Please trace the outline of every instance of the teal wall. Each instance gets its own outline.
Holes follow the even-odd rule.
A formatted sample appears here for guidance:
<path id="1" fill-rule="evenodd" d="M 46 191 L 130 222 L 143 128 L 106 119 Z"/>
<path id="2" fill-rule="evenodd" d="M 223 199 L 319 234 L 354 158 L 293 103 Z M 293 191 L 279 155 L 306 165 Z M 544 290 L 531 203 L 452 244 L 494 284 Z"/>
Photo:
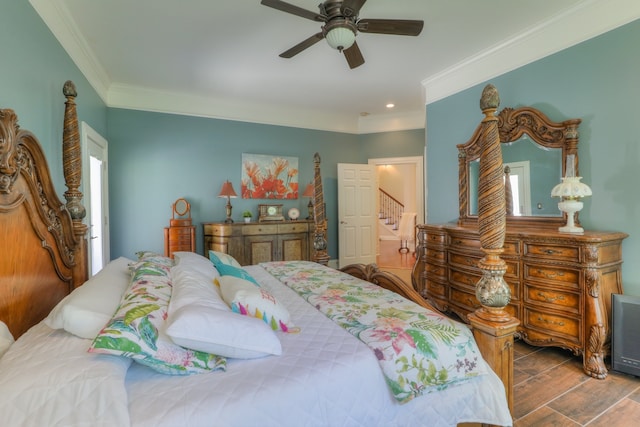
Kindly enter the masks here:
<path id="1" fill-rule="evenodd" d="M 493 83 L 500 93 L 501 107 L 533 106 L 545 112 L 552 120 L 559 121 L 571 118 L 581 118 L 579 154 L 580 174 L 593 191 L 593 196 L 585 199 L 584 208 L 580 214 L 581 223 L 587 229 L 621 231 L 631 235 L 623 242 L 623 278 L 625 293 L 640 295 L 640 263 L 635 261 L 640 253 L 640 193 L 637 186 L 640 181 L 640 135 L 636 129 L 640 111 L 640 56 L 636 47 L 640 41 L 640 21 L 636 21 L 598 37 L 428 105 L 426 114 L 427 172 L 427 185 L 430 190 L 427 196 L 428 221 L 432 223 L 453 221 L 458 217 L 457 158 L 456 144 L 467 141 L 482 117 L 479 107 L 480 94 L 486 83 Z M 438 183 L 437 192 L 434 186 L 428 183 Z"/>
<path id="2" fill-rule="evenodd" d="M 0 0 L 0 56 L 1 60 L 0 73 L 0 108 L 9 108 L 14 110 L 18 117 L 20 127 L 34 133 L 41 143 L 49 164 L 55 186 L 61 199 L 65 189 L 62 168 L 62 135 L 65 99 L 61 91 L 66 80 L 71 80 L 75 83 L 78 94 L 77 102 L 79 119 L 86 122 L 94 129 L 104 134 L 106 130 L 106 106 L 98 96 L 35 11 L 26 0 Z"/>
<path id="3" fill-rule="evenodd" d="M 202 222 L 224 221 L 226 199 L 216 197 L 225 179 L 231 180 L 237 193 L 240 191 L 242 153 L 248 153 L 298 157 L 299 166 L 299 181 L 301 189 L 313 179 L 313 154 L 318 151 L 322 159 L 321 168 L 327 208 L 329 255 L 337 259 L 337 163 L 365 163 L 369 157 L 393 157 L 422 155 L 424 148 L 424 130 L 358 135 L 148 112 L 120 109 L 109 109 L 108 117 L 110 217 L 111 223 L 111 257 L 130 256 L 140 249 L 162 251 L 164 242 L 163 230 L 171 216 L 171 205 L 178 197 L 185 197 L 192 204 L 192 218 L 197 227 L 197 252 L 203 250 Z M 232 199 L 234 221 L 241 221 L 241 214 L 245 209 L 256 213 L 258 203 L 283 203 L 283 212 L 295 206 L 306 216 L 308 199 L 288 200 L 249 200 L 240 198 Z"/>

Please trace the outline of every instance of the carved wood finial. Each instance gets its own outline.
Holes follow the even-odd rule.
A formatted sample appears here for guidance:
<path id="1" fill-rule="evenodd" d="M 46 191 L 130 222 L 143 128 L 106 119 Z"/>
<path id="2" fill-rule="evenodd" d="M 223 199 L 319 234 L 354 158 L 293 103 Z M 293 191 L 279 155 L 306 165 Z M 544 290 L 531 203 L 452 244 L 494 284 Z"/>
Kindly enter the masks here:
<path id="1" fill-rule="evenodd" d="M 65 183 L 68 188 L 64 195 L 67 202 L 66 206 L 74 221 L 80 221 L 86 216 L 86 211 L 81 201 L 83 196 L 79 189 L 81 183 L 82 167 L 81 151 L 75 99 L 77 92 L 72 81 L 66 81 L 63 87 L 63 93 L 67 100 L 65 104 L 63 139 L 63 164 Z"/>

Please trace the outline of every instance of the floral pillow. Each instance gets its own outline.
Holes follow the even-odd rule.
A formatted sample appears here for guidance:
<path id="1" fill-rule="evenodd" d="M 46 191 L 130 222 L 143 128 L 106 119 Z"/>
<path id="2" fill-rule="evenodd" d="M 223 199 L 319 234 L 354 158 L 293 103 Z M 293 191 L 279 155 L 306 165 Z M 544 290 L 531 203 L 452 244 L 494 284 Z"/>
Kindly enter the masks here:
<path id="1" fill-rule="evenodd" d="M 252 282 L 243 278 L 227 275 L 222 275 L 218 280 L 223 300 L 228 304 L 234 312 L 244 315 L 255 317 L 261 319 L 274 330 L 281 330 L 285 332 L 299 332 L 299 328 L 293 326 L 290 319 L 290 315 L 286 307 L 279 302 L 274 296 L 264 289 L 257 286 Z"/>
<path id="2" fill-rule="evenodd" d="M 161 373 L 175 375 L 186 375 L 220 369 L 226 370 L 226 358 L 199 351 L 189 350 L 174 344 L 165 332 L 167 312 L 172 290 L 169 266 L 149 261 L 137 262 L 133 270 L 130 286 L 123 296 L 115 315 L 94 340 L 88 352 L 117 355 L 128 357 Z"/>

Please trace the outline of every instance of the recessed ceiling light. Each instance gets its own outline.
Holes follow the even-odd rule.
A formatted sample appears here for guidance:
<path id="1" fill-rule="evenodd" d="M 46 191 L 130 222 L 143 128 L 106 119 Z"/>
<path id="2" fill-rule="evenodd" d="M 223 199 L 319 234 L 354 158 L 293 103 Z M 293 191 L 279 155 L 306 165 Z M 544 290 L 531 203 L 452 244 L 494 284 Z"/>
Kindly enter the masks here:
<path id="1" fill-rule="evenodd" d="M 386 103 L 386 108 L 390 109 L 395 107 L 396 106 L 392 103 L 388 103 L 387 105 Z"/>

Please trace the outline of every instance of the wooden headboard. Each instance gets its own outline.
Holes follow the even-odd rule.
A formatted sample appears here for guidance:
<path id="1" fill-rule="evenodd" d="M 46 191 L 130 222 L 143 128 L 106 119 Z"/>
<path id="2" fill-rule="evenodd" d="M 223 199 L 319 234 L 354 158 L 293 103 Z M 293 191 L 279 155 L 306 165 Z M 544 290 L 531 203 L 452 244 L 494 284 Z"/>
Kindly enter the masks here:
<path id="1" fill-rule="evenodd" d="M 19 127 L 17 115 L 10 109 L 0 109 L 0 243 L 0 320 L 5 322 L 16 339 L 30 327 L 42 320 L 59 301 L 87 279 L 86 225 L 82 223 L 84 209 L 81 203 L 82 194 L 79 190 L 81 173 L 81 159 L 77 115 L 74 101 L 76 93 L 72 82 L 66 82 L 62 91 L 66 97 L 63 138 L 63 160 L 65 183 L 68 189 L 65 193 L 66 204 L 62 203 L 56 193 L 45 156 L 38 140 L 32 133 Z"/>

